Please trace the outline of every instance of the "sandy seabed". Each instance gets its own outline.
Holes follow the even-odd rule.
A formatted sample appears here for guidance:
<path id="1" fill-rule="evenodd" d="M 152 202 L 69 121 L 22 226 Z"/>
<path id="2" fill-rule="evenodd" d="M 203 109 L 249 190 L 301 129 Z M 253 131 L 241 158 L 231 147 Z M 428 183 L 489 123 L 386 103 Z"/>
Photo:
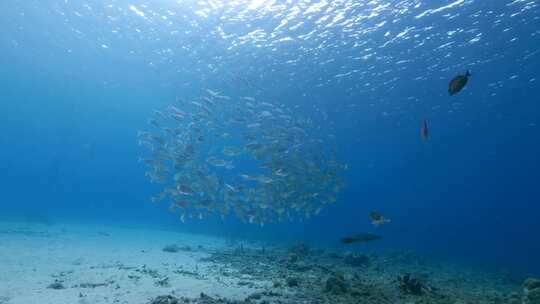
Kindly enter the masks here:
<path id="1" fill-rule="evenodd" d="M 207 255 L 206 251 L 223 247 L 225 242 L 221 239 L 204 236 L 163 231 L 124 229 L 109 227 L 102 228 L 77 226 L 57 225 L 51 226 L 31 224 L 8 223 L 0 225 L 0 303 L 21 304 L 41 303 L 146 303 L 149 299 L 159 295 L 173 293 L 189 297 L 199 296 L 201 292 L 211 295 L 218 295 L 233 298 L 242 298 L 251 292 L 246 287 L 222 288 L 223 284 L 206 275 L 203 279 L 206 268 L 213 266 L 198 260 Z M 186 247 L 174 253 L 166 252 L 162 250 L 168 243 Z M 64 289 L 46 288 L 55 283 L 61 283 Z M 187 249 L 194 244 L 205 247 L 205 251 L 197 250 L 199 248 Z"/>
<path id="2" fill-rule="evenodd" d="M 235 242 L 215 237 L 158 230 L 127 229 L 118 227 L 71 224 L 44 225 L 28 223 L 0 222 L 0 304 L 93 303 L 167 304 L 182 303 L 409 303 L 447 303 L 451 304 L 480 303 L 525 303 L 521 285 L 498 274 L 486 273 L 464 267 L 426 260 L 408 253 L 393 253 L 386 255 L 332 252 L 312 248 L 300 243 L 291 247 L 268 246 L 247 242 Z"/>

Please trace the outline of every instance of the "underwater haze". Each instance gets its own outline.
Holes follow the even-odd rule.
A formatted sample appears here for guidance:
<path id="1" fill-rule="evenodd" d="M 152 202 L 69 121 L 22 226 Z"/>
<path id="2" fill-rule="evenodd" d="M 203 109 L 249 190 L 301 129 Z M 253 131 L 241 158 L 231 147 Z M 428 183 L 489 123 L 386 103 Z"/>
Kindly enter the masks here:
<path id="1" fill-rule="evenodd" d="M 0 148 L 0 222 L 84 226 L 106 231 L 107 227 L 128 227 L 288 245 L 301 241 L 313 248 L 361 253 L 412 252 L 418 255 L 505 275 L 520 282 L 529 276 L 540 276 L 540 4 L 535 0 L 372 0 L 338 0 L 132 1 L 8 0 L 0 2 L 0 64 L 1 68 Z M 340 239 L 369 232 L 382 238 L 369 243 L 345 244 Z M 470 71 L 466 85 L 457 94 L 449 95 L 449 81 Z M 375 210 L 391 221 L 374 226 L 369 214 Z M 16 303 L 17 295 L 4 295 L 5 303 Z M 7 255 L 6 247 L 0 247 L 0 255 Z"/>

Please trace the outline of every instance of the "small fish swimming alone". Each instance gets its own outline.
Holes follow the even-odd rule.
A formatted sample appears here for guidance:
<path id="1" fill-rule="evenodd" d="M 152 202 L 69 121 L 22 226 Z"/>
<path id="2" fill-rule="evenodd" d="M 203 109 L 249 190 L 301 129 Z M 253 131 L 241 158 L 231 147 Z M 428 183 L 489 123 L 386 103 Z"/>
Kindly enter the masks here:
<path id="1" fill-rule="evenodd" d="M 378 226 L 389 223 L 392 221 L 390 219 L 386 218 L 379 213 L 375 211 L 371 211 L 373 212 L 370 212 L 369 217 L 371 220 L 373 225 Z"/>
<path id="2" fill-rule="evenodd" d="M 364 234 L 359 234 L 347 237 L 341 239 L 341 242 L 345 244 L 360 243 L 364 243 L 371 242 L 377 240 L 381 238 L 381 236 L 375 234 L 369 233 L 362 233 Z"/>
<path id="3" fill-rule="evenodd" d="M 464 88 L 467 83 L 469 75 L 470 77 L 471 75 L 468 69 L 464 75 L 459 75 L 455 77 L 450 81 L 448 89 L 449 95 L 451 96 L 456 94 Z"/>
<path id="4" fill-rule="evenodd" d="M 429 137 L 429 131 L 428 127 L 427 120 L 424 119 L 421 128 L 421 136 L 422 140 L 427 141 Z"/>

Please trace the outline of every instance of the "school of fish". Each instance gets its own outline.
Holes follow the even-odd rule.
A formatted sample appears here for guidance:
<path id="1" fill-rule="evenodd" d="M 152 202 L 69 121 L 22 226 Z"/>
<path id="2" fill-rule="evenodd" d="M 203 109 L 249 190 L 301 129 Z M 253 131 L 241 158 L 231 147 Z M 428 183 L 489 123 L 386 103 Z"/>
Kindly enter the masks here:
<path id="1" fill-rule="evenodd" d="M 312 121 L 295 117 L 291 110 L 282 104 L 259 100 L 253 97 L 229 97 L 209 89 L 195 100 L 178 99 L 164 111 L 155 110 L 149 122 L 150 130 L 138 132 L 139 144 L 148 150 L 149 155 L 139 160 L 149 168 L 145 173 L 151 182 L 164 185 L 162 191 L 150 199 L 154 202 L 166 201 L 171 212 L 177 212 L 181 222 L 191 219 L 202 219 L 213 214 L 224 217 L 233 212 L 242 221 L 262 226 L 266 223 L 302 220 L 318 214 L 328 204 L 336 202 L 338 194 L 345 186 L 339 174 L 348 167 L 338 162 L 332 149 L 319 135 Z"/>

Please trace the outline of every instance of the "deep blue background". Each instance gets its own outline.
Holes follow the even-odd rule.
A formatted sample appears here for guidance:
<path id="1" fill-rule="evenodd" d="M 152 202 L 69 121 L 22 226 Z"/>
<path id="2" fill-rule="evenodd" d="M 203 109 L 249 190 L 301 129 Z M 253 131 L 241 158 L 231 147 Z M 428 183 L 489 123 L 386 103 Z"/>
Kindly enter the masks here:
<path id="1" fill-rule="evenodd" d="M 305 106 L 305 117 L 319 115 L 309 107 L 315 103 L 326 110 L 336 135 L 338 156 L 352 168 L 343 174 L 348 185 L 336 204 L 322 211 L 320 216 L 303 223 L 272 225 L 261 228 L 238 223 L 234 218 L 182 224 L 167 211 L 167 206 L 151 204 L 148 198 L 160 189 L 144 179 L 144 167 L 136 162 L 143 151 L 137 146 L 136 131 L 144 128 L 152 110 L 166 107 L 178 96 L 193 96 L 208 88 L 234 95 L 234 88 L 214 79 L 184 87 L 180 85 L 186 78 L 166 68 L 149 68 L 143 57 L 127 56 L 121 51 L 99 52 L 82 43 L 56 33 L 63 28 L 61 21 L 45 15 L 29 24 L 23 24 L 4 9 L 15 4 L 2 4 L 2 32 L 0 36 L 0 173 L 0 218 L 112 221 L 120 225 L 158 225 L 171 229 L 284 241 L 306 240 L 315 245 L 341 248 L 337 240 L 345 235 L 368 231 L 380 233 L 384 238 L 366 249 L 412 250 L 511 272 L 540 274 L 540 115 L 539 80 L 527 81 L 540 73 L 538 54 L 522 66 L 516 66 L 513 61 L 482 65 L 475 69 L 466 90 L 453 98 L 446 95 L 447 80 L 463 69 L 449 69 L 430 73 L 421 89 L 411 85 L 412 74 L 403 73 L 392 91 L 367 92 L 357 95 L 342 91 L 341 86 L 319 88 L 291 87 L 288 79 L 274 80 L 271 97 L 291 106 Z M 370 226 L 367 214 L 375 209 L 392 219 L 392 224 L 377 228 Z M 522 81 L 515 84 L 508 80 L 491 96 L 485 89 L 494 79 L 507 79 L 513 73 L 521 75 Z M 423 117 L 430 122 L 430 141 L 420 141 L 419 128 Z M 519 42 L 523 48 L 538 48 L 538 37 L 523 34 Z M 419 105 L 400 112 L 395 108 L 406 107 L 413 91 Z M 461 103 L 457 111 L 449 111 L 453 102 Z M 64 44 L 69 44 L 74 53 L 67 53 Z M 414 63 L 417 70 L 422 70 L 422 62 Z M 445 111 L 432 111 L 432 107 L 443 107 Z M 16 12 L 26 10 L 19 3 Z M 134 45 L 143 52 L 146 45 Z M 371 100 L 381 100 L 380 104 L 372 105 Z M 343 80 L 354 84 L 357 79 Z M 13 47 L 15 37 L 19 46 Z M 349 104 L 356 104 L 353 112 Z"/>

